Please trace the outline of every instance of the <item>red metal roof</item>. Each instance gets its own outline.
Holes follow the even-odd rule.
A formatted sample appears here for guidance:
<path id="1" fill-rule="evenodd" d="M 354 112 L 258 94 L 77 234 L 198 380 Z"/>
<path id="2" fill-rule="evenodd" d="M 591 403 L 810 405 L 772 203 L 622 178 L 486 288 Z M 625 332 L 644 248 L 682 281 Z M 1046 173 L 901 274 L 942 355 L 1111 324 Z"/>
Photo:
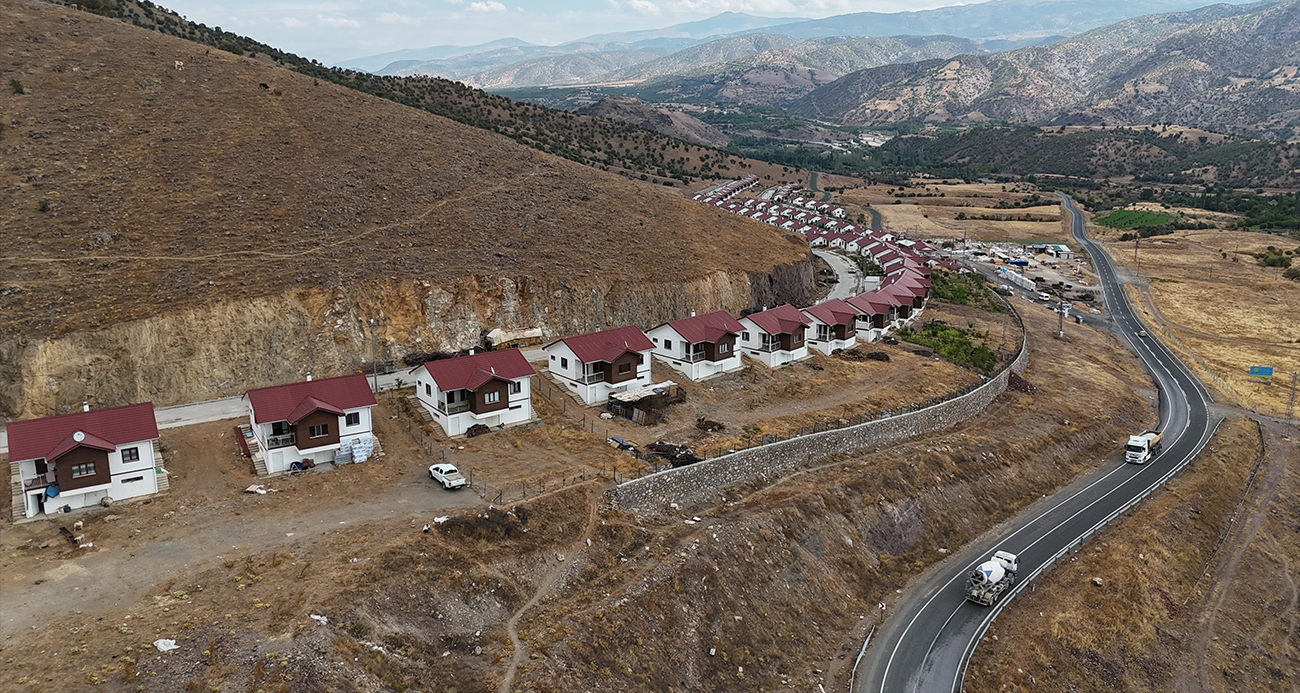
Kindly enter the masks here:
<path id="1" fill-rule="evenodd" d="M 803 312 L 814 317 L 823 323 L 829 325 L 835 325 L 839 324 L 850 325 L 856 320 L 858 309 L 841 299 L 831 299 L 805 309 Z"/>
<path id="2" fill-rule="evenodd" d="M 135 404 L 51 417 L 11 422 L 7 425 L 10 459 L 17 461 L 41 458 L 52 459 L 79 445 L 111 449 L 120 444 L 151 440 L 159 437 L 152 402 Z M 79 431 L 85 434 L 83 441 L 75 441 L 72 436 Z"/>
<path id="3" fill-rule="evenodd" d="M 365 375 L 358 373 L 342 376 L 249 390 L 246 395 L 253 409 L 255 423 L 292 420 L 293 416 L 300 414 L 297 421 L 311 412 L 301 413 L 299 409 L 307 399 L 313 398 L 328 411 L 341 410 L 377 405 Z"/>
<path id="4" fill-rule="evenodd" d="M 709 342 L 716 342 L 727 334 L 737 335 L 744 331 L 743 325 L 737 320 L 725 311 L 715 311 L 708 313 L 674 321 L 667 323 L 680 335 L 690 343 Z"/>
<path id="5" fill-rule="evenodd" d="M 638 352 L 652 350 L 655 346 L 640 329 L 634 326 L 627 326 L 600 332 L 565 338 L 559 341 L 564 342 L 583 363 L 604 362 L 612 362 L 628 351 Z"/>
<path id="6" fill-rule="evenodd" d="M 769 334 L 792 334 L 800 327 L 810 324 L 807 318 L 799 310 L 788 304 L 784 304 L 780 306 L 747 316 L 758 327 Z"/>
<path id="7" fill-rule="evenodd" d="M 888 314 L 891 303 L 878 295 L 875 291 L 860 294 L 847 299 L 847 303 L 860 311 L 863 315 Z"/>
<path id="8" fill-rule="evenodd" d="M 497 351 L 489 351 L 467 356 L 428 362 L 423 365 L 443 392 L 461 389 L 475 390 L 493 379 L 511 380 L 536 374 L 519 349 L 513 348 Z"/>

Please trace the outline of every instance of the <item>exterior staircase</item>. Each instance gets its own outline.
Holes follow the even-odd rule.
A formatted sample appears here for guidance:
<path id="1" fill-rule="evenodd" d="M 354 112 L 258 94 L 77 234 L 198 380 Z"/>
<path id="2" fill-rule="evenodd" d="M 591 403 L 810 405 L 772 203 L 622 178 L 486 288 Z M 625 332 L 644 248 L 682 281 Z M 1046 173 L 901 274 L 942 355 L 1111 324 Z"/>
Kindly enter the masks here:
<path id="1" fill-rule="evenodd" d="M 157 493 L 161 494 L 170 490 L 170 473 L 166 471 L 163 461 L 164 460 L 159 439 L 155 439 L 153 443 L 156 477 Z"/>
<path id="2" fill-rule="evenodd" d="M 20 472 L 19 463 L 15 461 L 10 461 L 12 498 L 10 522 L 16 522 L 25 519 L 25 500 L 23 487 Z"/>

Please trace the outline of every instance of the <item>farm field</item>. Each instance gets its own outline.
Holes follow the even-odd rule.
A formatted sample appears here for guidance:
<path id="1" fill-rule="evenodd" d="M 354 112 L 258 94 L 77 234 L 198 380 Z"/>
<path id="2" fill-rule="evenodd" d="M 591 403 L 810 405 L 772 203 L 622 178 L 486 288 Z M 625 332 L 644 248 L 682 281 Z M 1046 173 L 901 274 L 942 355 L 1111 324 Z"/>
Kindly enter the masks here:
<path id="1" fill-rule="evenodd" d="M 1284 416 L 1289 395 L 1290 373 L 1300 371 L 1300 301 L 1300 283 L 1282 278 L 1280 268 L 1260 266 L 1255 256 L 1271 247 L 1300 251 L 1300 242 L 1266 234 L 1221 230 L 1185 230 L 1141 241 L 1135 264 L 1131 244 L 1115 244 L 1119 230 L 1093 226 L 1089 233 L 1113 243 L 1107 245 L 1118 265 L 1141 275 L 1142 282 L 1129 288 L 1131 297 L 1142 310 L 1143 316 L 1171 346 L 1184 352 L 1184 359 L 1212 387 L 1220 391 L 1234 403 L 1274 416 Z M 1271 382 L 1249 376 L 1248 368 L 1255 365 L 1274 366 L 1276 375 Z"/>
<path id="2" fill-rule="evenodd" d="M 1141 210 L 1126 210 L 1114 210 L 1103 217 L 1094 219 L 1094 223 L 1116 229 L 1130 229 L 1145 226 L 1157 226 L 1168 222 L 1174 219 L 1172 215 L 1156 212 Z"/>
<path id="3" fill-rule="evenodd" d="M 912 187 L 900 191 L 892 186 L 882 185 L 851 187 L 835 195 L 836 200 L 848 208 L 852 217 L 868 206 L 880 213 L 885 227 L 916 237 L 937 239 L 968 238 L 984 241 L 1015 239 L 1030 239 L 1040 242 L 1068 241 L 1069 233 L 1060 220 L 1060 211 L 1057 205 L 1026 206 L 1036 193 L 1040 199 L 1051 196 L 1028 184 L 949 183 L 927 179 L 917 179 Z M 914 197 L 890 195 L 891 190 L 897 193 L 925 195 Z"/>

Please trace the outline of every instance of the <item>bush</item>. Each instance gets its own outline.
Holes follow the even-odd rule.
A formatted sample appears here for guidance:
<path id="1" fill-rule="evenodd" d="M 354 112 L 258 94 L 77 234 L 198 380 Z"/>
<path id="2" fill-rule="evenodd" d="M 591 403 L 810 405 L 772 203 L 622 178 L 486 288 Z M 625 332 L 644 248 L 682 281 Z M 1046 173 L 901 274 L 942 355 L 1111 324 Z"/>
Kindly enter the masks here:
<path id="1" fill-rule="evenodd" d="M 931 320 L 918 331 L 906 326 L 898 331 L 898 336 L 905 341 L 932 348 L 937 355 L 958 365 L 976 370 L 986 375 L 990 374 L 996 366 L 996 355 L 984 344 L 975 344 L 971 337 L 987 340 L 987 335 L 978 334 L 973 331 L 952 327 L 939 320 Z"/>
<path id="2" fill-rule="evenodd" d="M 15 78 L 10 78 L 9 83 L 14 95 L 22 95 L 25 90 L 24 86 L 21 81 Z"/>
<path id="3" fill-rule="evenodd" d="M 1292 267 L 1283 272 L 1282 276 L 1287 279 L 1294 281 L 1300 281 L 1300 267 Z"/>

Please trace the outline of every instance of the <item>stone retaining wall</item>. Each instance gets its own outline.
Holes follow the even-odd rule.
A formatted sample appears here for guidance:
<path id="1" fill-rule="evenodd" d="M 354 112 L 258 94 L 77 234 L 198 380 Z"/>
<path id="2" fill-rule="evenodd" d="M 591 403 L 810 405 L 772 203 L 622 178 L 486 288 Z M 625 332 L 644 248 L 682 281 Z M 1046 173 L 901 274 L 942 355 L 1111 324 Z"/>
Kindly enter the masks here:
<path id="1" fill-rule="evenodd" d="M 767 478 L 830 455 L 856 451 L 944 429 L 980 413 L 1006 389 L 1010 372 L 1023 373 L 1028 357 L 1027 345 L 1022 342 L 1018 355 L 1006 368 L 981 386 L 963 395 L 927 408 L 861 424 L 785 440 L 733 453 L 684 467 L 666 470 L 620 484 L 614 489 L 614 502 L 618 508 L 639 514 L 653 512 L 674 503 L 689 505 L 713 499 L 721 489 L 758 478 Z"/>

